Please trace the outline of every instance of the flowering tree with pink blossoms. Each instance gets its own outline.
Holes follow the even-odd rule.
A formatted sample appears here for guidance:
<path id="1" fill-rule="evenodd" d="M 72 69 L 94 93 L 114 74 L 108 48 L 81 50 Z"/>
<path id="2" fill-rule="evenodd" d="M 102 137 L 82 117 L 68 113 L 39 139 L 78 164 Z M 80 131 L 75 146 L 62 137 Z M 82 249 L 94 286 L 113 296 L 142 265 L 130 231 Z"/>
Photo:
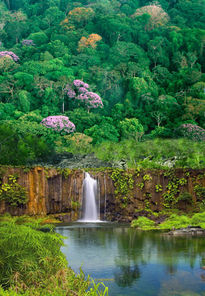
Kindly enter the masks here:
<path id="1" fill-rule="evenodd" d="M 89 91 L 89 85 L 80 80 L 74 80 L 72 85 L 69 85 L 69 84 L 66 86 L 65 91 L 68 97 L 72 99 L 73 98 L 74 98 L 79 101 L 84 103 L 87 106 L 88 110 L 88 111 L 93 108 L 102 108 L 103 106 L 102 100 L 101 99 L 99 95 L 93 92 Z"/>
<path id="2" fill-rule="evenodd" d="M 26 39 L 22 41 L 22 45 L 27 46 L 35 46 L 35 45 L 33 41 L 34 40 L 28 39 Z"/>
<path id="3" fill-rule="evenodd" d="M 180 134 L 181 135 L 195 141 L 205 141 L 205 129 L 202 128 L 196 125 L 190 124 L 182 124 L 178 129 L 178 131 Z"/>
<path id="4" fill-rule="evenodd" d="M 45 118 L 41 121 L 41 124 L 48 128 L 51 128 L 56 131 L 59 132 L 63 131 L 64 132 L 68 133 L 72 133 L 75 131 L 75 127 L 74 123 L 71 122 L 68 117 L 64 116 L 49 116 Z"/>
<path id="5" fill-rule="evenodd" d="M 11 51 L 0 51 L 0 58 L 5 57 L 9 57 L 12 58 L 16 63 L 19 59 L 19 57 Z"/>

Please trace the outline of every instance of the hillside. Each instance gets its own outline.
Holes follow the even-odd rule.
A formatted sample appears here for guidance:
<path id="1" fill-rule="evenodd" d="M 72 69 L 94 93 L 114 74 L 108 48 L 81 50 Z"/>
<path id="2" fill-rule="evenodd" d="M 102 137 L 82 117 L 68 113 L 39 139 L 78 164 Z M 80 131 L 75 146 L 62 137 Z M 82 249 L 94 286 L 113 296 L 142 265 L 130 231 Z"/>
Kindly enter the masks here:
<path id="1" fill-rule="evenodd" d="M 178 166 L 192 166 L 193 158 L 200 158 L 194 167 L 204 167 L 203 143 L 193 143 L 193 141 L 205 141 L 205 4 L 204 0 L 162 0 L 151 3 L 145 0 L 80 0 L 76 2 L 69 0 L 0 0 L 0 163 L 17 165 L 52 160 L 57 154 L 66 152 L 86 154 L 93 152 L 106 161 L 109 154 L 102 156 L 104 152 L 116 146 L 116 151 L 111 152 L 113 159 L 122 145 L 135 147 L 138 142 L 150 141 L 155 143 L 157 138 L 168 139 L 189 138 L 190 142 L 185 139 L 175 140 L 175 145 L 171 144 L 173 140 L 164 140 L 168 159 L 174 157 L 175 147 L 192 159 Z M 134 166 L 138 158 L 135 156 L 130 166 Z M 142 152 L 151 158 L 149 149 Z M 132 159 L 132 153 L 136 153 L 136 149 L 127 157 Z M 126 157 L 119 155 L 118 160 Z M 164 144 L 162 139 L 160 146 Z M 153 146 L 149 143 L 149 148 Z"/>

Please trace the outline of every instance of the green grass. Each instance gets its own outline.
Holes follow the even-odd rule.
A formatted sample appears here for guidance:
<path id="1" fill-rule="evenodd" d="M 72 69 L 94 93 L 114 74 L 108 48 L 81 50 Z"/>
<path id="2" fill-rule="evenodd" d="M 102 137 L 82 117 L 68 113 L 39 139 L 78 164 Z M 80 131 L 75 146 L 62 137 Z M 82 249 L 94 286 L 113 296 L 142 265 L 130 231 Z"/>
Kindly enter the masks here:
<path id="1" fill-rule="evenodd" d="M 193 226 L 199 226 L 204 229 L 205 229 L 205 212 L 200 213 L 196 213 L 191 217 L 184 214 L 182 215 L 177 214 L 173 213 L 170 212 L 168 218 L 163 222 L 158 225 L 153 221 L 145 217 L 140 217 L 137 219 L 132 221 L 131 226 L 142 230 L 169 230 L 176 229 L 185 228 L 190 225 Z"/>
<path id="2" fill-rule="evenodd" d="M 171 216 L 162 223 L 159 225 L 159 229 L 170 230 L 174 228 L 175 229 L 184 228 L 190 225 L 191 225 L 191 220 L 188 216 L 182 215 L 181 216 L 174 214 L 171 215 Z"/>
<path id="3" fill-rule="evenodd" d="M 33 216 L 24 215 L 20 216 L 12 216 L 8 213 L 4 213 L 6 214 L 0 215 L 0 222 L 14 222 L 17 224 L 21 224 L 28 225 L 31 223 L 32 225 L 36 225 L 37 227 L 41 227 L 41 225 L 45 225 L 47 224 L 51 225 L 49 226 L 50 228 L 52 224 L 56 224 L 61 222 L 57 219 L 56 220 L 57 215 L 51 215 L 37 216 L 39 215 Z"/>
<path id="4" fill-rule="evenodd" d="M 176 168 L 189 168 L 200 169 L 205 167 L 205 142 L 194 142 L 190 140 L 186 139 L 155 139 L 141 142 L 137 142 L 132 140 L 123 141 L 119 143 L 105 142 L 100 145 L 95 147 L 95 153 L 98 158 L 104 161 L 113 162 L 117 162 L 123 159 L 126 163 L 129 168 L 133 168 L 137 167 L 146 168 L 160 169 L 169 167 L 170 163 Z"/>

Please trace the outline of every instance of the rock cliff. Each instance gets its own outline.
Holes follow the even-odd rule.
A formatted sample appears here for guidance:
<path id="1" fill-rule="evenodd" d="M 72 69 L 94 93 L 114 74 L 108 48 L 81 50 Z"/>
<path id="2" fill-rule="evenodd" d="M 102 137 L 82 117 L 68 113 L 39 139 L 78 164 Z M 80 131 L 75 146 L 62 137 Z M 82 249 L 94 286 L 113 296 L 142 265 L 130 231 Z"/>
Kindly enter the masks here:
<path id="1" fill-rule="evenodd" d="M 197 203 L 202 203 L 205 198 L 205 170 L 186 170 L 178 169 L 169 171 L 157 170 L 142 170 L 136 169 L 128 170 L 124 170 L 113 168 L 105 169 L 87 169 L 92 176 L 98 180 L 98 194 L 100 202 L 100 215 L 102 220 L 119 221 L 130 221 L 138 216 L 139 214 L 151 211 L 160 211 L 165 207 L 177 207 L 187 211 L 197 205 Z M 26 188 L 28 195 L 28 201 L 26 205 L 14 207 L 3 200 L 0 203 L 0 214 L 7 212 L 13 215 L 43 215 L 61 213 L 67 213 L 68 220 L 73 221 L 77 220 L 81 215 L 83 188 L 84 170 L 45 168 L 39 166 L 32 168 L 24 168 L 2 167 L 0 173 L 0 177 L 1 185 L 6 183 L 10 175 L 15 175 L 17 179 L 18 184 Z"/>

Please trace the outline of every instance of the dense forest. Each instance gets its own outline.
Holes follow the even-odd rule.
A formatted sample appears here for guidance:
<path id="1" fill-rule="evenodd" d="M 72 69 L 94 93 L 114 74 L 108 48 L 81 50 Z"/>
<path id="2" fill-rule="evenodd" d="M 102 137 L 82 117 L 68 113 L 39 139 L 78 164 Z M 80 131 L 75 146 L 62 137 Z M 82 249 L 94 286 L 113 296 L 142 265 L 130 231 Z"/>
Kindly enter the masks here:
<path id="1" fill-rule="evenodd" d="M 66 152 L 79 153 L 87 153 L 94 152 L 103 159 L 113 158 L 120 159 L 129 154 L 130 166 L 134 166 L 137 159 L 148 158 L 152 159 L 159 151 L 161 159 L 164 154 L 173 157 L 175 152 L 186 155 L 178 166 L 204 167 L 205 109 L 205 0 L 161 0 L 157 2 L 142 0 L 80 0 L 76 2 L 69 0 L 0 0 L 0 163 L 18 165 L 43 160 L 47 161 L 48 156 Z"/>

